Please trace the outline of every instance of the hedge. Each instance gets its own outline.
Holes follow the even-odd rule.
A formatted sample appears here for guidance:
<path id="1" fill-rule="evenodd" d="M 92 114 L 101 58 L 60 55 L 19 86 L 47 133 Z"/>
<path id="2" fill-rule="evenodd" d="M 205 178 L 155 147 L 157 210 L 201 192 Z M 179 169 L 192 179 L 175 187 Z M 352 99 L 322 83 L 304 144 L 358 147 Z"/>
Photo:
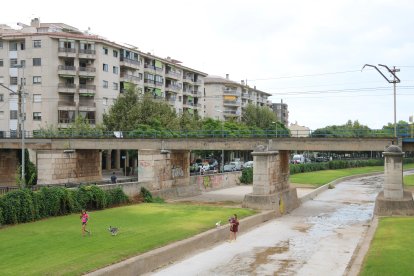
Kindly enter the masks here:
<path id="1" fill-rule="evenodd" d="M 384 159 L 369 159 L 367 160 L 336 160 L 327 162 L 315 163 L 294 164 L 290 164 L 290 174 L 309 172 L 323 170 L 332 170 L 350 168 L 362 167 L 373 166 L 384 166 Z M 404 158 L 403 164 L 414 163 L 414 158 Z"/>
<path id="2" fill-rule="evenodd" d="M 32 191 L 28 189 L 23 189 L 10 192 L 0 198 L 0 224 L 13 224 L 29 222 L 48 217 L 57 216 L 78 212 L 83 209 L 103 209 L 107 207 L 117 205 L 128 202 L 128 198 L 121 188 L 105 191 L 97 186 L 82 186 L 75 190 L 71 190 L 61 187 L 44 187 L 37 191 Z"/>

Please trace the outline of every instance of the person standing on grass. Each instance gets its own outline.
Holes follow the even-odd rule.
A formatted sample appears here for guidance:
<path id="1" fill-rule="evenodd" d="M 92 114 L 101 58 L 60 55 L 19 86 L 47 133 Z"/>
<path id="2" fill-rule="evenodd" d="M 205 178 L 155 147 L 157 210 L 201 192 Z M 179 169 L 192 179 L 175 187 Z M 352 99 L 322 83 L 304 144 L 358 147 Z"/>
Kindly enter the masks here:
<path id="1" fill-rule="evenodd" d="M 82 210 L 80 218 L 81 218 L 82 224 L 82 236 L 85 236 L 85 232 L 89 234 L 89 235 L 91 234 L 89 230 L 86 229 L 87 224 L 89 219 L 89 215 L 87 214 L 86 210 Z"/>

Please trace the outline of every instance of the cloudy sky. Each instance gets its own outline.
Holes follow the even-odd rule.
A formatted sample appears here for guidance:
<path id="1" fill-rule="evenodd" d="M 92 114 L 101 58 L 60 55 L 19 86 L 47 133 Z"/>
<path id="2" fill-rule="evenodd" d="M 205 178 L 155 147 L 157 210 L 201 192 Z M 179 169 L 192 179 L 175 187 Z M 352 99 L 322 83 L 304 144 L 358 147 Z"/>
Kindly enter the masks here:
<path id="1" fill-rule="evenodd" d="M 167 0 L 103 2 L 99 1 L 37 1 L 19 0 L 2 3 L 1 23 L 12 25 L 18 22 L 29 23 L 31 18 L 40 17 L 41 22 L 62 22 L 84 30 L 91 29 L 91 33 L 97 34 L 119 43 L 127 43 L 138 46 L 141 51 L 150 52 L 161 57 L 169 56 L 182 61 L 184 65 L 214 75 L 230 74 L 230 78 L 235 81 L 246 80 L 249 85 L 272 94 L 271 100 L 276 103 L 282 101 L 289 105 L 289 120 L 313 129 L 334 124 L 343 124 L 348 120 L 356 120 L 372 128 L 380 128 L 389 122 L 393 122 L 393 87 L 377 71 L 368 69 L 361 72 L 363 64 L 397 66 L 401 71 L 396 75 L 402 80 L 397 86 L 397 120 L 407 120 L 414 112 L 414 0 L 328 0 L 324 1 L 314 0 L 267 1 L 261 0 L 219 0 L 201 1 Z"/>

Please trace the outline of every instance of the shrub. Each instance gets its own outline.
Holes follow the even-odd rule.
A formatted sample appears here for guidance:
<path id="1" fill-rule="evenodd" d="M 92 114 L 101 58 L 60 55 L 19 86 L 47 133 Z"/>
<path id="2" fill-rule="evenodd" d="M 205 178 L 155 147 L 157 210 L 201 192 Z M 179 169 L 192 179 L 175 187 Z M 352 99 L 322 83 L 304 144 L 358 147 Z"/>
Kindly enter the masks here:
<path id="1" fill-rule="evenodd" d="M 2 213 L 2 208 L 0 204 L 0 228 L 3 223 L 4 225 L 4 219 Z"/>
<path id="2" fill-rule="evenodd" d="M 145 188 L 146 187 L 141 187 L 141 194 L 144 200 L 144 202 L 148 203 L 152 203 L 155 202 L 153 197 L 150 191 Z M 160 199 L 155 199 L 158 200 Z"/>
<path id="3" fill-rule="evenodd" d="M 80 186 L 75 193 L 75 197 L 81 208 L 82 209 L 102 209 L 106 207 L 107 207 L 107 195 L 103 190 L 98 187 L 94 185 L 90 185 L 92 186 Z"/>
<path id="4" fill-rule="evenodd" d="M 117 187 L 117 188 L 109 190 L 106 191 L 105 194 L 106 192 L 108 206 L 110 206 L 122 204 L 129 202 L 128 196 L 125 194 L 121 188 Z"/>
<path id="5" fill-rule="evenodd" d="M 32 191 L 25 189 L 23 190 L 18 190 L 10 192 L 5 195 L 1 198 L 1 207 L 3 215 L 3 219 L 6 224 L 16 224 L 22 222 L 27 222 L 35 220 L 35 213 L 34 206 L 32 198 Z"/>
<path id="6" fill-rule="evenodd" d="M 253 182 L 253 168 L 244 168 L 242 172 L 242 174 L 240 178 L 241 183 L 248 184 L 254 183 Z"/>
<path id="7" fill-rule="evenodd" d="M 44 217 L 52 216 L 65 215 L 76 211 L 76 207 L 75 200 L 72 193 L 68 189 L 61 187 L 43 187 L 40 191 L 40 196 L 37 200 L 41 200 L 45 203 L 43 207 L 41 202 L 39 206 L 42 212 L 38 213 L 44 215 Z"/>
<path id="8" fill-rule="evenodd" d="M 290 174 L 293 174 L 307 172 L 332 169 L 331 170 L 339 169 L 352 168 L 370 166 L 379 166 L 384 165 L 384 159 L 370 159 L 368 160 L 336 160 L 327 162 L 317 163 L 294 164 L 290 164 Z M 407 158 L 408 163 L 410 158 Z"/>

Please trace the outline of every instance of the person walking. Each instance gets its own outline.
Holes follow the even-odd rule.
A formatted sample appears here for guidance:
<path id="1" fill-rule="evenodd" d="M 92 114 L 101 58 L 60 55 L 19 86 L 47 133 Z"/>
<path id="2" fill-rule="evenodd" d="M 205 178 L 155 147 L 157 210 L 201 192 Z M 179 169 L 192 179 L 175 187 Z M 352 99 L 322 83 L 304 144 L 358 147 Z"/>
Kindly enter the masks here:
<path id="1" fill-rule="evenodd" d="M 91 233 L 90 231 L 86 229 L 87 224 L 89 219 L 89 215 L 87 214 L 86 210 L 82 210 L 80 218 L 81 218 L 82 224 L 82 236 L 85 236 L 85 232 L 88 233 L 89 236 Z"/>
<path id="2" fill-rule="evenodd" d="M 117 177 L 114 171 L 113 174 L 111 176 L 111 183 L 114 184 L 117 182 Z"/>
<path id="3" fill-rule="evenodd" d="M 237 216 L 235 213 L 233 217 L 229 219 L 230 225 L 230 243 L 232 240 L 236 241 L 238 229 L 239 223 Z"/>

